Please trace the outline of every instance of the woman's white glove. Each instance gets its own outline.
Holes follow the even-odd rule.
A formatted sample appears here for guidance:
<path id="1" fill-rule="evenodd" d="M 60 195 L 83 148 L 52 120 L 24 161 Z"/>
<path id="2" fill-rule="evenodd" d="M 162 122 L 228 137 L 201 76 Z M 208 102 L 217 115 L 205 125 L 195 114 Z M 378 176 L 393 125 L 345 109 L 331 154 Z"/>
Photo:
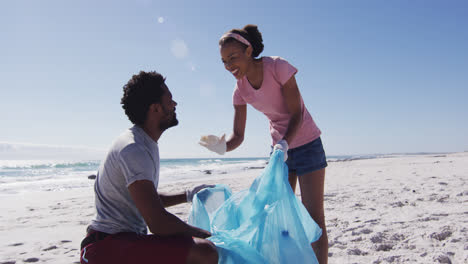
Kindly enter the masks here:
<path id="1" fill-rule="evenodd" d="M 225 134 L 223 134 L 220 138 L 214 135 L 210 135 L 202 136 L 200 140 L 199 144 L 214 152 L 219 153 L 217 154 L 223 155 L 226 151 L 227 146 L 225 138 Z"/>
<path id="2" fill-rule="evenodd" d="M 192 189 L 187 189 L 186 192 L 186 196 L 187 202 L 192 202 L 194 195 L 200 191 L 206 188 L 211 188 L 216 186 L 214 185 L 210 185 L 202 184 L 197 186 Z"/>
<path id="3" fill-rule="evenodd" d="M 286 140 L 282 139 L 274 146 L 273 151 L 273 152 L 278 149 L 282 150 L 284 153 L 284 160 L 285 162 L 288 158 L 287 152 L 289 148 L 288 143 L 287 144 Z"/>

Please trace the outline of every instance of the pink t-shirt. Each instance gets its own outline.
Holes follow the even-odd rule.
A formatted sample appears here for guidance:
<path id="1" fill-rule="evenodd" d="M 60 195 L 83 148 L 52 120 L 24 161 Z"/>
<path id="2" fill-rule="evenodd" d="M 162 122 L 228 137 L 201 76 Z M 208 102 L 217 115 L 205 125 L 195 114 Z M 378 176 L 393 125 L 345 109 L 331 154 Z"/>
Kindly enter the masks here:
<path id="1" fill-rule="evenodd" d="M 276 57 L 262 57 L 263 65 L 263 81 L 261 87 L 257 90 L 253 88 L 245 76 L 237 82 L 233 95 L 233 105 L 241 105 L 250 104 L 256 109 L 266 115 L 269 121 L 273 145 L 283 138 L 287 130 L 291 115 L 290 115 L 284 98 L 282 92 L 282 86 L 292 77 L 297 73 L 297 69 L 291 65 L 283 58 L 274 56 Z M 305 106 L 301 95 L 302 122 L 301 126 L 297 132 L 292 142 L 288 142 L 290 149 L 298 147 L 317 139 L 321 133 Z"/>

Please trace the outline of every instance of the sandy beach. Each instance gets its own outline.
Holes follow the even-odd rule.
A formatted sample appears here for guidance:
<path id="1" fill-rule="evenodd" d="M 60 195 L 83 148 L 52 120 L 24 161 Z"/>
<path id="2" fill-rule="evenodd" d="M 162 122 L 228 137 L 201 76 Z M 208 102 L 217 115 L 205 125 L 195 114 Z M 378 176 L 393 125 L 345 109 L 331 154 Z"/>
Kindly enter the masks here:
<path id="1" fill-rule="evenodd" d="M 460 153 L 433 155 L 397 155 L 380 158 L 330 162 L 327 169 L 325 203 L 329 242 L 329 263 L 468 263 L 468 153 Z M 0 225 L 0 264 L 23 263 L 79 263 L 79 246 L 87 227 L 94 215 L 94 193 L 92 187 L 69 190 L 31 192 L 18 194 L 1 194 L 0 199 L 1 208 Z M 257 168 L 234 174 L 225 174 L 206 180 L 174 182 L 160 185 L 159 191 L 168 192 L 180 190 L 201 183 L 221 183 L 229 185 L 235 192 L 249 187 L 254 178 L 260 174 L 262 170 Z M 187 219 L 191 204 L 184 204 L 167 209 L 183 220 Z"/>

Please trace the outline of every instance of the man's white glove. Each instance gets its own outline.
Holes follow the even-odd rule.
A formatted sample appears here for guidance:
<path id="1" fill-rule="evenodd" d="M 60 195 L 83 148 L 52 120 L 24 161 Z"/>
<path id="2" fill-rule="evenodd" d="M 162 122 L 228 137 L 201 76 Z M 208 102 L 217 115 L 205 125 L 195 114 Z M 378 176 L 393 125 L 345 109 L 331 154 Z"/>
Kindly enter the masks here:
<path id="1" fill-rule="evenodd" d="M 285 162 L 288 158 L 287 152 L 289 148 L 288 143 L 287 144 L 286 140 L 282 139 L 274 146 L 273 151 L 273 152 L 278 149 L 282 150 L 284 153 L 284 160 Z"/>
<path id="2" fill-rule="evenodd" d="M 227 144 L 226 146 L 225 134 L 223 134 L 220 138 L 214 135 L 210 135 L 202 136 L 200 140 L 199 144 L 207 148 L 212 151 L 222 155 L 226 152 Z"/>
<path id="3" fill-rule="evenodd" d="M 215 185 L 210 185 L 202 184 L 197 186 L 192 189 L 188 189 L 186 190 L 186 194 L 187 202 L 192 202 L 192 200 L 195 194 L 202 190 L 202 189 L 215 187 Z"/>

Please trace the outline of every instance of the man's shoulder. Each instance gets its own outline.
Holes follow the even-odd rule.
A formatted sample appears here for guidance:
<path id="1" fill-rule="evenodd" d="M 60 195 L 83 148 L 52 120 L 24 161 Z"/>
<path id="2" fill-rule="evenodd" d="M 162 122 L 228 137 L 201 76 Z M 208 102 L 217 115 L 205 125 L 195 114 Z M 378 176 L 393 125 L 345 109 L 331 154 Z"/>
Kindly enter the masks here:
<path id="1" fill-rule="evenodd" d="M 151 153 L 157 152 L 157 145 L 152 143 L 149 139 L 145 138 L 146 137 L 142 133 L 138 127 L 135 126 L 129 129 L 128 129 L 121 134 L 117 138 L 114 142 L 111 148 L 111 152 L 120 156 L 126 156 L 133 155 L 141 157 L 143 155 L 148 155 L 146 154 Z"/>
<path id="2" fill-rule="evenodd" d="M 135 138 L 133 132 L 129 129 L 127 129 L 118 136 L 113 142 L 111 148 L 114 151 L 118 151 L 124 148 L 129 145 L 131 145 L 135 143 Z"/>
<path id="3" fill-rule="evenodd" d="M 137 141 L 133 140 L 126 142 L 120 146 L 115 149 L 116 153 L 120 156 L 134 158 L 142 158 L 142 157 L 147 155 L 147 151 L 144 145 Z"/>
<path id="4" fill-rule="evenodd" d="M 131 129 L 127 129 L 118 136 L 113 142 L 110 148 L 110 153 L 116 154 L 118 155 L 123 152 L 133 152 L 138 151 L 141 149 L 134 133 Z"/>

